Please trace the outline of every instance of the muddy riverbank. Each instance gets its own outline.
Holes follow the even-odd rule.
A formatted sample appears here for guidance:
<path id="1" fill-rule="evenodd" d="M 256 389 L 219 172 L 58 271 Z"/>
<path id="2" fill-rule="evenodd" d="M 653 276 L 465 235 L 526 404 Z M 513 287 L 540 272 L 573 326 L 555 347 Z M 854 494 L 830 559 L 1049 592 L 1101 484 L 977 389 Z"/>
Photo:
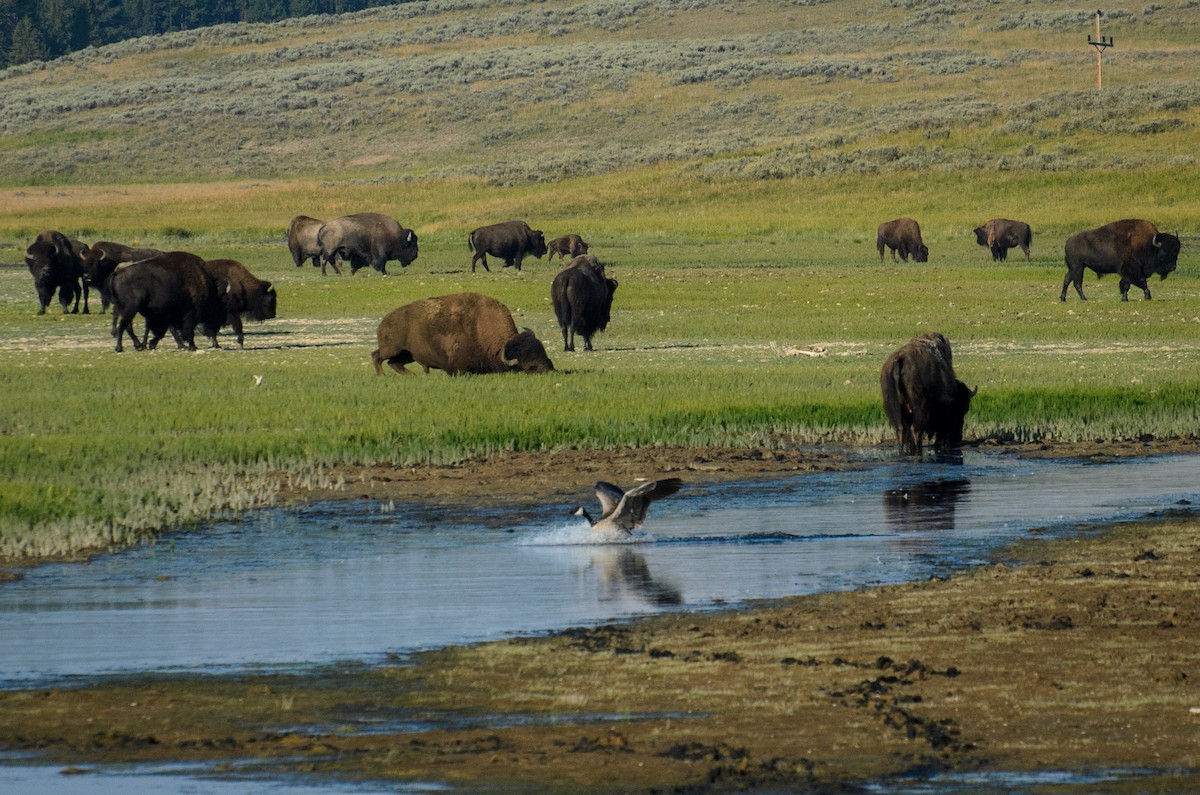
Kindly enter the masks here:
<path id="1" fill-rule="evenodd" d="M 1182 504 L 1173 515 L 1115 528 L 1081 528 L 1071 539 L 1027 542 L 1005 554 L 1004 562 L 921 583 L 788 599 L 733 612 L 676 615 L 421 654 L 381 669 L 338 668 L 288 676 L 151 676 L 0 694 L 0 748 L 35 752 L 76 772 L 115 762 L 178 760 L 209 763 L 214 770 L 247 758 L 268 771 L 458 784 L 470 791 L 840 791 L 886 777 L 935 771 L 1145 771 L 1145 777 L 1107 786 L 1112 791 L 1184 791 L 1200 787 L 1200 646 L 1194 641 L 1200 617 L 1200 519 Z M 808 466 L 804 461 L 701 455 L 717 476 L 747 467 Z M 626 465 L 590 457 L 571 462 L 617 480 L 675 470 L 639 468 L 632 454 Z M 449 495 L 454 481 L 504 490 L 485 465 L 422 487 Z M 512 465 L 511 491 L 555 479 L 526 461 Z M 1071 451 L 1096 458 L 1168 451 L 1138 444 Z M 372 497 L 409 495 L 413 482 L 387 474 Z M 854 466 L 848 459 L 818 461 L 814 466 Z"/>

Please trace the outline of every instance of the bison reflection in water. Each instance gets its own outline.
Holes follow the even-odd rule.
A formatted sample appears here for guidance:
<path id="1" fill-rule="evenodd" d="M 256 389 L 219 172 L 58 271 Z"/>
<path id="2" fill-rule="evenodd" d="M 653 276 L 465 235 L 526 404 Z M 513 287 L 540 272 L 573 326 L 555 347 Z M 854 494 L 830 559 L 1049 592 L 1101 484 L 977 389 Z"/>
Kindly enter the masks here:
<path id="1" fill-rule="evenodd" d="M 972 398 L 976 393 L 955 377 L 950 344 L 945 336 L 937 332 L 927 332 L 912 339 L 889 356 L 882 367 L 880 380 L 885 412 L 895 431 L 900 455 L 922 455 L 924 437 L 929 436 L 938 450 L 944 452 L 952 450 L 961 445 L 964 421 Z"/>
<path id="2" fill-rule="evenodd" d="M 1083 270 L 1088 267 L 1099 276 L 1114 272 L 1120 276 L 1121 301 L 1127 301 L 1129 288 L 1132 284 L 1142 289 L 1146 300 L 1152 299 L 1147 280 L 1156 272 L 1162 280 L 1175 269 L 1181 246 L 1179 238 L 1173 234 L 1160 233 L 1154 223 L 1138 219 L 1125 219 L 1098 228 L 1077 233 L 1068 239 L 1065 245 L 1066 274 L 1059 299 L 1065 302 L 1069 285 L 1073 283 L 1080 300 L 1087 300 L 1082 290 Z"/>
<path id="3" fill-rule="evenodd" d="M 971 481 L 964 479 L 954 479 L 948 480 L 939 478 L 905 487 L 885 490 L 883 494 L 883 503 L 885 522 L 890 529 L 898 531 L 948 531 L 954 529 L 956 508 L 959 501 L 970 493 Z"/>
<path id="4" fill-rule="evenodd" d="M 412 375 L 405 365 L 416 362 L 427 374 L 430 369 L 440 369 L 452 375 L 463 373 L 494 373 L 514 371 L 540 373 L 553 371 L 554 367 L 542 344 L 529 329 L 518 333 L 510 311 L 499 301 L 478 293 L 467 292 L 420 300 L 397 308 L 383 318 L 377 330 L 378 347 L 371 355 L 377 375 L 382 375 L 382 364 L 386 363 L 399 374 Z"/>

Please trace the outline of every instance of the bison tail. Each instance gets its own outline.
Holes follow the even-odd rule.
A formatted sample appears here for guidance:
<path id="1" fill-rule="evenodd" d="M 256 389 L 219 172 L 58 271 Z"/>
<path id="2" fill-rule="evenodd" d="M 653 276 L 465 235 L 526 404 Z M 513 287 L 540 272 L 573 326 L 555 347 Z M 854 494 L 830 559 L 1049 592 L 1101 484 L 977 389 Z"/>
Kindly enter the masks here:
<path id="1" fill-rule="evenodd" d="M 474 233 L 472 232 L 468 237 L 468 250 L 474 253 L 475 249 L 473 241 L 473 237 Z"/>

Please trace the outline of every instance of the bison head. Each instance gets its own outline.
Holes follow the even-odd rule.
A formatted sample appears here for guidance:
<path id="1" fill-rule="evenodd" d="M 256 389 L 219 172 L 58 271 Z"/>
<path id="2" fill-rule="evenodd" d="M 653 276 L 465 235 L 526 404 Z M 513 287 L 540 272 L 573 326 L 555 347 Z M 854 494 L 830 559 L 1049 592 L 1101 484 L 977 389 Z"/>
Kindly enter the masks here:
<path id="1" fill-rule="evenodd" d="M 262 321 L 275 318 L 277 306 L 277 293 L 270 282 L 264 282 L 257 288 L 255 297 L 250 301 L 247 314 L 256 321 Z"/>
<path id="2" fill-rule="evenodd" d="M 1180 239 L 1175 235 L 1167 233 L 1157 233 L 1152 240 L 1154 259 L 1154 271 L 1160 275 L 1160 280 L 1165 279 L 1168 274 L 1176 269 L 1178 256 L 1181 248 Z"/>
<path id="3" fill-rule="evenodd" d="M 928 262 L 929 250 L 927 246 L 922 243 L 917 245 L 917 247 L 912 253 L 914 261 L 918 263 L 924 263 Z"/>
<path id="4" fill-rule="evenodd" d="M 528 252 L 536 257 L 540 257 L 546 254 L 548 250 L 546 242 L 544 237 L 544 233 L 540 230 L 531 230 L 529 244 Z"/>
<path id="5" fill-rule="evenodd" d="M 405 233 L 402 240 L 401 247 L 398 258 L 401 263 L 402 267 L 406 267 L 418 257 L 418 240 L 414 231 L 404 229 Z"/>
<path id="6" fill-rule="evenodd" d="M 978 226 L 973 231 L 977 239 L 977 244 L 980 246 L 990 247 L 988 230 L 983 226 Z"/>
<path id="7" fill-rule="evenodd" d="M 542 373 L 554 371 L 554 366 L 547 354 L 544 347 L 531 330 L 526 329 L 508 340 L 503 349 L 502 360 L 505 365 L 513 369 L 528 373 Z"/>
<path id="8" fill-rule="evenodd" d="M 977 394 L 978 389 L 973 390 L 960 380 L 956 380 L 954 394 L 950 405 L 943 416 L 935 434 L 937 446 L 944 450 L 959 447 L 962 443 L 965 417 L 969 409 L 972 398 Z"/>

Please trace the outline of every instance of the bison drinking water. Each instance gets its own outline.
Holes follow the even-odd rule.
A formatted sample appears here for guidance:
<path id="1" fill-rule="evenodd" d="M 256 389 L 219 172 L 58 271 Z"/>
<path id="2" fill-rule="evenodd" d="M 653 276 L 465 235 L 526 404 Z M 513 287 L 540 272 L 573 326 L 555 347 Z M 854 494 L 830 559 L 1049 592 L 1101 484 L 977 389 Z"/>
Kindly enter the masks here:
<path id="1" fill-rule="evenodd" d="M 400 374 L 410 375 L 405 365 L 415 362 L 426 370 L 439 369 L 453 375 L 464 373 L 494 373 L 514 371 L 537 373 L 553 371 L 554 367 L 542 344 L 530 330 L 518 332 L 509 310 L 497 300 L 477 293 L 466 292 L 420 300 L 397 308 L 384 317 L 377 330 L 378 348 L 370 354 L 377 374 L 382 376 L 382 364 L 386 363 Z"/>
<path id="2" fill-rule="evenodd" d="M 973 230 L 979 245 L 989 248 L 994 261 L 1006 261 L 1009 248 L 1019 247 L 1029 260 L 1032 237 L 1031 229 L 1027 223 L 1005 219 L 993 219 Z"/>
<path id="3" fill-rule="evenodd" d="M 604 267 L 594 256 L 585 254 L 573 259 L 571 263 L 557 274 L 551 285 L 551 297 L 554 309 L 563 337 L 564 351 L 573 351 L 575 334 L 583 337 L 585 350 L 592 350 L 591 338 L 596 333 L 605 329 L 610 319 L 613 298 L 618 282 L 605 276 Z"/>
<path id="4" fill-rule="evenodd" d="M 1127 301 L 1130 284 L 1143 289 L 1145 299 L 1152 299 L 1146 280 L 1156 272 L 1162 280 L 1175 269 L 1181 246 L 1179 238 L 1173 234 L 1160 233 L 1153 223 L 1138 219 L 1124 219 L 1098 228 L 1077 233 L 1068 239 L 1065 245 L 1066 272 L 1059 300 L 1066 301 L 1068 286 L 1073 283 L 1080 300 L 1086 300 L 1082 287 L 1084 268 L 1090 268 L 1099 276 L 1110 273 L 1119 273 L 1121 300 Z"/>
<path id="5" fill-rule="evenodd" d="M 912 255 L 915 262 L 923 263 L 928 261 L 929 250 L 923 243 L 919 226 L 914 219 L 904 217 L 880 224 L 877 230 L 877 248 L 882 264 L 885 246 L 891 249 L 892 259 L 896 261 L 897 253 L 905 262 Z"/>
<path id="6" fill-rule="evenodd" d="M 950 344 L 945 336 L 937 332 L 927 332 L 912 339 L 889 356 L 882 367 L 880 380 L 885 412 L 895 431 L 900 455 L 921 455 L 924 437 L 930 437 L 939 450 L 948 450 L 961 445 L 964 421 L 971 399 L 977 394 L 954 376 Z"/>

